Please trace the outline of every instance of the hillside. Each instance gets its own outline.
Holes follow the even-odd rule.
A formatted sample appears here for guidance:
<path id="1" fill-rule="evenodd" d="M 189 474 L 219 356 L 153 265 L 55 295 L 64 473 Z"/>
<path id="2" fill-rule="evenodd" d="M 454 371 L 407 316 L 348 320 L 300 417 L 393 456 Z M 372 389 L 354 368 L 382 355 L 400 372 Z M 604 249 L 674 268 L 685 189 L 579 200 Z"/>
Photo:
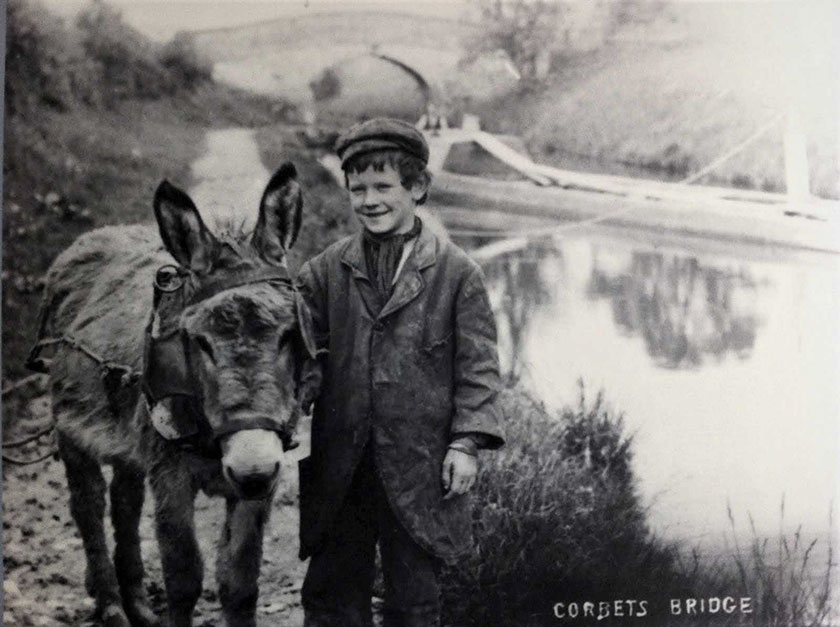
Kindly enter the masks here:
<path id="1" fill-rule="evenodd" d="M 807 139 L 812 194 L 834 198 L 840 197 L 840 167 L 838 163 L 838 44 L 831 34 L 836 31 L 838 15 L 829 13 L 827 5 L 816 3 L 801 12 L 794 5 L 757 3 L 720 4 L 704 3 L 673 10 L 672 22 L 619 31 L 602 49 L 588 54 L 555 59 L 554 70 L 543 87 L 527 93 L 514 93 L 479 106 L 483 123 L 488 130 L 522 135 L 536 160 L 567 168 L 680 180 L 715 160 L 769 123 L 776 123 L 755 141 L 698 182 L 784 192 L 783 132 L 788 111 L 797 112 Z"/>

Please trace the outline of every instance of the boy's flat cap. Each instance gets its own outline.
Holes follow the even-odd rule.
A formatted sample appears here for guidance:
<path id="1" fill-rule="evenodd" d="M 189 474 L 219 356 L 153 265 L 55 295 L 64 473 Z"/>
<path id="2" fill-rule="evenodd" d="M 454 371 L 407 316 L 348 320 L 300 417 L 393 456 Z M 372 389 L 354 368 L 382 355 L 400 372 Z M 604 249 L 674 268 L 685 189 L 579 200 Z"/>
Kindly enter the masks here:
<path id="1" fill-rule="evenodd" d="M 423 135 L 409 123 L 391 118 L 375 118 L 354 125 L 341 134 L 336 142 L 335 149 L 343 165 L 350 159 L 361 154 L 381 150 L 398 149 L 421 159 L 424 164 L 428 163 L 429 155 L 429 147 Z"/>

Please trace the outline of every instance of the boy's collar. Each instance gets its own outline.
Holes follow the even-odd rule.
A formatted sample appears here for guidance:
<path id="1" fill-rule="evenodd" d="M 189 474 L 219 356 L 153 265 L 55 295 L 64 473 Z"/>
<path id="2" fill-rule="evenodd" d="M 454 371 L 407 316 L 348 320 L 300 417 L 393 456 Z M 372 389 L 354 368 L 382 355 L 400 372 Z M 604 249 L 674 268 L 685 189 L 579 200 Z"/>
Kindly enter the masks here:
<path id="1" fill-rule="evenodd" d="M 413 254 L 409 257 L 403 270 L 404 273 L 412 267 L 419 271 L 436 263 L 438 240 L 428 227 L 424 224 L 414 246 Z M 352 269 L 354 277 L 368 279 L 364 254 L 363 241 L 364 237 L 363 232 L 360 231 L 352 237 L 349 244 L 343 252 L 341 260 Z"/>

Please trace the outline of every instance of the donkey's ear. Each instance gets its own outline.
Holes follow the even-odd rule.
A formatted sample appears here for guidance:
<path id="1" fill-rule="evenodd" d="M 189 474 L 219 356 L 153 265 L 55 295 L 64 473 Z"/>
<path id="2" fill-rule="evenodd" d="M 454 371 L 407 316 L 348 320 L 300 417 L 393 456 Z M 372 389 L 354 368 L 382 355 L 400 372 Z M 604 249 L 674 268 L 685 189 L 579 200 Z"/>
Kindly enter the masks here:
<path id="1" fill-rule="evenodd" d="M 217 243 L 215 238 L 205 225 L 194 203 L 187 194 L 164 180 L 158 187 L 155 193 L 153 205 L 162 240 L 166 248 L 180 265 L 200 273 L 209 271 Z"/>
<path id="2" fill-rule="evenodd" d="M 297 180 L 296 169 L 292 163 L 286 161 L 270 179 L 262 198 L 259 211 L 259 217 L 252 238 L 252 244 L 262 258 L 271 263 L 282 263 L 286 253 L 294 243 L 300 229 L 302 217 L 302 192 Z"/>

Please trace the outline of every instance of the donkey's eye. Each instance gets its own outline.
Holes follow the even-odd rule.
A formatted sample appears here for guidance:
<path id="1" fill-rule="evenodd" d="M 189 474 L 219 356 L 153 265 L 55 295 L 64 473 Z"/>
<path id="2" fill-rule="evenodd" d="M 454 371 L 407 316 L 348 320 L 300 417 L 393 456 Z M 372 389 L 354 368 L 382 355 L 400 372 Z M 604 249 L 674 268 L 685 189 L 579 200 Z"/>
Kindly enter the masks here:
<path id="1" fill-rule="evenodd" d="M 178 267 L 171 264 L 167 264 L 158 269 L 155 276 L 155 286 L 160 290 L 164 292 L 172 292 L 178 290 L 183 284 L 183 278 L 179 272 Z"/>
<path id="2" fill-rule="evenodd" d="M 213 363 L 215 363 L 215 357 L 213 349 L 210 343 L 205 336 L 196 336 L 195 340 L 200 350 L 208 356 Z"/>

